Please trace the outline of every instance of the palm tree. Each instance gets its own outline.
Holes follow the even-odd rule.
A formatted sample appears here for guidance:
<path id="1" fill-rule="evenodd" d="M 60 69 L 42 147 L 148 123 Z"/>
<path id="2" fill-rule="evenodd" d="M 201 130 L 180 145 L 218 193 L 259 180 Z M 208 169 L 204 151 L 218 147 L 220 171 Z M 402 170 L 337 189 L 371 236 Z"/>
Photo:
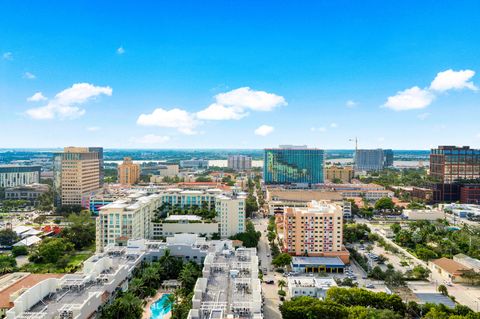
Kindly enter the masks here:
<path id="1" fill-rule="evenodd" d="M 143 312 L 143 301 L 131 293 L 127 293 L 121 297 L 116 299 L 114 303 L 114 309 L 117 310 L 116 314 L 117 314 L 116 318 L 129 319 L 133 319 L 140 318 Z"/>
<path id="2" fill-rule="evenodd" d="M 171 255 L 170 250 L 166 249 L 164 254 L 160 259 L 160 263 L 164 270 L 165 277 L 168 279 L 177 278 L 180 271 L 183 263 L 182 260 L 176 257 Z"/>
<path id="3" fill-rule="evenodd" d="M 145 284 L 141 278 L 133 278 L 129 284 L 128 291 L 142 299 L 147 295 L 147 290 Z"/>
<path id="4" fill-rule="evenodd" d="M 283 291 L 283 288 L 286 287 L 287 283 L 286 284 L 285 280 L 281 279 L 278 281 L 278 285 L 281 291 Z"/>
<path id="5" fill-rule="evenodd" d="M 197 279 L 199 275 L 199 271 L 197 267 L 194 263 L 190 262 L 186 264 L 185 264 L 182 269 L 179 276 L 179 279 L 182 284 L 182 285 L 187 291 L 191 291 L 193 289 Z"/>
<path id="6" fill-rule="evenodd" d="M 149 266 L 143 270 L 142 275 L 142 280 L 148 288 L 158 288 L 158 286 L 160 282 L 160 275 L 157 268 L 151 265 Z"/>
<path id="7" fill-rule="evenodd" d="M 444 285 L 439 285 L 437 289 L 439 293 L 440 292 L 442 295 L 447 296 L 448 296 L 448 290 L 446 286 Z"/>

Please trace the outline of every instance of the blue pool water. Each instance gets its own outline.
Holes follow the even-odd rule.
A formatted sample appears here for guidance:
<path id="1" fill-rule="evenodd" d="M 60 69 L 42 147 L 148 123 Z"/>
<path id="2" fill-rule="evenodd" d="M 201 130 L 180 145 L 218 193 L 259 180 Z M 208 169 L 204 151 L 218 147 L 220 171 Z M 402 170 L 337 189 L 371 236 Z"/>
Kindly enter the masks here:
<path id="1" fill-rule="evenodd" d="M 164 294 L 161 298 L 156 301 L 150 306 L 151 314 L 151 319 L 160 319 L 164 318 L 164 314 L 165 315 L 171 311 L 171 305 L 168 301 L 168 298 L 170 294 Z"/>

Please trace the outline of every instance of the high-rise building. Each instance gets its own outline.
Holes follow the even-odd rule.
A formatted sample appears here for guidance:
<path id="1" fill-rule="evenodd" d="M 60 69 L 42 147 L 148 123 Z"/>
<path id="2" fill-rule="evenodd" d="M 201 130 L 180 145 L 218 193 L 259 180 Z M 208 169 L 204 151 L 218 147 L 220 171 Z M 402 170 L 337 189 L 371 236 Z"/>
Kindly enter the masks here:
<path id="1" fill-rule="evenodd" d="M 379 171 L 389 167 L 393 166 L 393 151 L 390 149 L 385 150 L 381 149 L 359 149 L 355 151 L 355 171 Z"/>
<path id="2" fill-rule="evenodd" d="M 234 235 L 245 231 L 246 223 L 246 211 L 245 196 L 234 195 L 230 196 L 224 195 L 220 195 L 216 197 L 215 209 L 217 214 L 217 221 L 219 222 L 220 234 L 221 238 L 227 238 Z"/>
<path id="3" fill-rule="evenodd" d="M 277 148 L 265 149 L 264 158 L 264 180 L 266 184 L 307 184 L 308 186 L 324 182 L 324 161 L 325 155 L 324 150 L 303 147 L 285 146 L 282 148 Z"/>
<path id="4" fill-rule="evenodd" d="M 242 155 L 230 155 L 228 158 L 228 168 L 235 170 L 240 171 L 250 170 L 252 166 L 252 158 L 248 156 Z"/>
<path id="5" fill-rule="evenodd" d="M 65 147 L 63 152 L 55 154 L 54 159 L 54 179 L 55 201 L 56 205 L 82 205 L 82 196 L 91 192 L 97 191 L 101 187 L 100 174 L 100 153 L 97 151 L 91 151 L 85 147 Z"/>
<path id="6" fill-rule="evenodd" d="M 340 205 L 325 201 L 321 202 L 313 201 L 306 207 L 286 207 L 282 216 L 283 222 L 283 251 L 290 254 L 299 256 L 302 255 L 332 257 L 340 257 L 346 264 L 349 260 L 349 254 L 343 246 L 343 209 Z"/>
<path id="7" fill-rule="evenodd" d="M 452 202 L 462 200 L 472 203 L 480 202 L 480 197 L 476 197 L 476 188 L 480 188 L 480 149 L 472 149 L 468 146 L 457 147 L 455 146 L 441 146 L 431 150 L 430 157 L 430 174 L 436 182 L 432 185 L 433 191 L 433 202 Z M 463 198 L 461 196 L 463 188 Z"/>
<path id="8" fill-rule="evenodd" d="M 139 181 L 140 175 L 140 165 L 136 164 L 135 165 L 130 157 L 125 157 L 123 163 L 118 166 L 118 181 L 120 184 L 127 185 L 131 185 L 135 184 Z"/>
<path id="9" fill-rule="evenodd" d="M 23 185 L 39 183 L 40 182 L 41 166 L 28 166 L 6 165 L 0 165 L 0 187 L 4 188 L 11 187 L 21 186 Z"/>
<path id="10" fill-rule="evenodd" d="M 88 147 L 88 151 L 90 152 L 94 152 L 98 153 L 99 163 L 99 168 L 100 186 L 102 187 L 104 183 L 104 162 L 103 147 Z"/>

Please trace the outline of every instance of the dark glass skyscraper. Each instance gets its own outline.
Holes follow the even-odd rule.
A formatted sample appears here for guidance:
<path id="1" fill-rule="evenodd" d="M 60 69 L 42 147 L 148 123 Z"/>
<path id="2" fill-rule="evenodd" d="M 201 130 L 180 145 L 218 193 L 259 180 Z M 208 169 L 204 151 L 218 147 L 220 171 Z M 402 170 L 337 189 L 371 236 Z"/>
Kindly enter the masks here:
<path id="1" fill-rule="evenodd" d="M 264 180 L 266 184 L 316 184 L 324 182 L 324 162 L 325 154 L 324 150 L 292 147 L 283 147 L 285 148 L 265 149 L 264 158 Z"/>

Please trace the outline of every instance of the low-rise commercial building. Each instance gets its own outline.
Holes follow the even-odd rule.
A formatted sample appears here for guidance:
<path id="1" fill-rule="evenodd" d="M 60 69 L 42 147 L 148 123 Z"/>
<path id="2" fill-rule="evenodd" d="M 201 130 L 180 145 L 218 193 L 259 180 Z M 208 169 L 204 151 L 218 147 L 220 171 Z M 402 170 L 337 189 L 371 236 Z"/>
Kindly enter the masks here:
<path id="1" fill-rule="evenodd" d="M 402 213 L 403 217 L 409 220 L 428 220 L 433 221 L 439 219 L 444 219 L 445 217 L 445 212 L 441 210 L 433 209 L 405 209 Z"/>
<path id="2" fill-rule="evenodd" d="M 341 258 L 337 257 L 315 257 L 301 256 L 297 256 L 292 258 L 291 266 L 293 271 L 297 273 L 311 273 L 320 272 L 339 273 L 343 273 L 345 266 L 345 264 Z"/>
<path id="3" fill-rule="evenodd" d="M 290 276 L 287 281 L 288 291 L 291 298 L 302 296 L 307 296 L 324 299 L 328 290 L 332 287 L 338 286 L 333 278 L 322 278 L 308 277 Z"/>
<path id="4" fill-rule="evenodd" d="M 445 282 L 458 283 L 467 282 L 468 280 L 462 276 L 465 272 L 473 270 L 471 268 L 464 265 L 452 259 L 441 257 L 443 258 L 433 260 L 428 262 L 428 266 L 432 272 L 441 275 Z"/>
<path id="5" fill-rule="evenodd" d="M 201 278 L 198 278 L 194 289 L 192 300 L 192 307 L 188 315 L 188 319 L 238 318 L 249 319 L 263 319 L 262 304 L 261 283 L 258 277 L 258 260 L 256 248 L 241 248 L 234 250 L 226 247 L 221 251 L 208 254 L 205 259 Z"/>
<path id="6" fill-rule="evenodd" d="M 342 182 L 343 183 L 351 183 L 351 182 L 354 177 L 354 172 L 353 167 L 347 166 L 343 167 L 337 166 L 332 166 L 325 168 L 326 181 L 327 180 L 331 182 L 338 180 Z"/>
<path id="7" fill-rule="evenodd" d="M 49 190 L 49 185 L 45 184 L 26 184 L 28 185 L 18 186 L 14 187 L 5 189 L 5 200 L 25 200 L 32 204 L 33 204 L 37 201 L 39 196 L 48 192 Z"/>

